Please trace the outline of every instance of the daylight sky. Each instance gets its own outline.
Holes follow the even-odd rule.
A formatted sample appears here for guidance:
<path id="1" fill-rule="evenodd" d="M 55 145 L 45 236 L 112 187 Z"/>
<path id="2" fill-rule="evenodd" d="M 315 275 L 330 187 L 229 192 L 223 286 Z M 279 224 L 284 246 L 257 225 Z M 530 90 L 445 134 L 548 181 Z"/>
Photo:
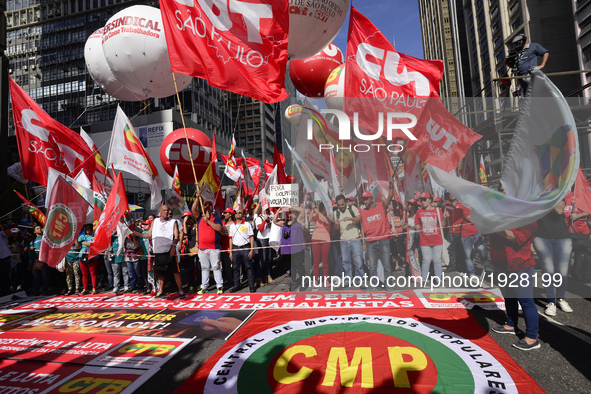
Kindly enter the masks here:
<path id="1" fill-rule="evenodd" d="M 392 41 L 393 36 L 395 40 L 395 47 L 397 51 L 419 58 L 423 58 L 418 6 L 418 0 L 357 0 L 352 2 L 354 7 L 374 24 L 384 35 L 388 40 Z M 346 54 L 346 46 L 349 17 L 348 15 L 339 33 L 333 42 Z"/>

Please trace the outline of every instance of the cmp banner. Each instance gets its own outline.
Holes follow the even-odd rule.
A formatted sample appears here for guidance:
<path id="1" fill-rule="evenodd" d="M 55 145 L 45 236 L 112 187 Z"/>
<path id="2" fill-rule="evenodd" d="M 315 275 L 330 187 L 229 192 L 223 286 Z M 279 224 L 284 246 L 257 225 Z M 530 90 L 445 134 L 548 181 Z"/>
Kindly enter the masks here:
<path id="1" fill-rule="evenodd" d="M 277 311 L 260 311 L 224 345 L 191 377 L 175 393 L 256 393 L 267 392 L 296 393 L 309 392 L 338 393 L 348 389 L 352 392 L 393 392 L 399 390 L 422 393 L 439 392 L 501 392 L 505 393 L 528 392 L 543 392 L 536 383 L 482 328 L 468 311 L 459 309 L 447 310 L 420 309 L 404 310 L 366 310 L 301 311 L 295 321 L 293 313 Z"/>

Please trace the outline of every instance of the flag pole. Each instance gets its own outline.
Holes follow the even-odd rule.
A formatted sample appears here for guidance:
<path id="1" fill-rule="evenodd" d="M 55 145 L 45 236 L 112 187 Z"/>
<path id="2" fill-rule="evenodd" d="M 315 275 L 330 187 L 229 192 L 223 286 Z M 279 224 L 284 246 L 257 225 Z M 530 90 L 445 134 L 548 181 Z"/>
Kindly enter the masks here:
<path id="1" fill-rule="evenodd" d="M 173 72 L 172 74 L 175 87 L 176 95 L 182 122 L 188 151 L 195 182 L 196 190 L 199 191 L 199 183 L 197 178 L 193 160 L 191 147 L 189 142 L 188 135 L 184 118 L 182 108 L 181 102 L 178 89 L 175 73 Z M 200 198 L 201 211 L 204 212 L 203 200 Z"/>

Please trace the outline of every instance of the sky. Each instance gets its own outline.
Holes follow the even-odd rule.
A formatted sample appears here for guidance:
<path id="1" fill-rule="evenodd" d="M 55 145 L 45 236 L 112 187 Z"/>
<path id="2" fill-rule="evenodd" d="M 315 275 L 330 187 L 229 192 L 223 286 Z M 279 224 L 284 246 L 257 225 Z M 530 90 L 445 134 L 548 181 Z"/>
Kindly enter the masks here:
<path id="1" fill-rule="evenodd" d="M 362 14 L 366 17 L 381 31 L 388 40 L 392 41 L 393 36 L 395 40 L 395 48 L 399 52 L 419 58 L 423 59 L 423 55 L 418 5 L 418 0 L 357 0 L 352 2 L 352 5 Z M 333 41 L 341 50 L 345 55 L 349 18 L 349 12 L 346 19 L 337 36 Z"/>

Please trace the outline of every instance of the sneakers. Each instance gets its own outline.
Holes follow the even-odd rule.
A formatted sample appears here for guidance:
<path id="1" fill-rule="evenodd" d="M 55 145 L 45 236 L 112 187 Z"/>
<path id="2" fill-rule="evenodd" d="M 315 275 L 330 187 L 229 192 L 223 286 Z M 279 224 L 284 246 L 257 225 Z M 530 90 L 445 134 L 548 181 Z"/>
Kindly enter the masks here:
<path id="1" fill-rule="evenodd" d="M 554 303 L 550 302 L 551 303 L 548 303 L 545 309 L 545 311 L 544 313 L 548 316 L 556 316 L 556 306 Z"/>
<path id="2" fill-rule="evenodd" d="M 205 293 L 205 289 L 203 288 L 202 288 L 196 293 L 199 295 L 203 295 Z"/>
<path id="3" fill-rule="evenodd" d="M 536 349 L 541 347 L 539 340 L 537 340 L 532 344 L 531 345 L 526 342 L 525 339 L 522 339 L 517 342 L 512 344 L 512 346 L 520 350 L 528 351 L 531 350 Z"/>
<path id="4" fill-rule="evenodd" d="M 117 287 L 114 287 L 113 289 L 113 293 L 119 293 L 120 291 L 121 290 Z"/>
<path id="5" fill-rule="evenodd" d="M 511 329 L 511 330 L 505 328 L 504 325 L 502 325 L 500 326 L 493 327 L 491 328 L 495 333 L 504 334 L 515 334 L 515 329 Z"/>
<path id="6" fill-rule="evenodd" d="M 223 293 L 223 288 L 218 288 L 217 291 L 217 295 L 222 295 Z"/>
<path id="7" fill-rule="evenodd" d="M 573 312 L 572 308 L 570 306 L 566 300 L 562 299 L 558 299 L 557 302 L 558 307 L 564 312 L 569 313 Z"/>

